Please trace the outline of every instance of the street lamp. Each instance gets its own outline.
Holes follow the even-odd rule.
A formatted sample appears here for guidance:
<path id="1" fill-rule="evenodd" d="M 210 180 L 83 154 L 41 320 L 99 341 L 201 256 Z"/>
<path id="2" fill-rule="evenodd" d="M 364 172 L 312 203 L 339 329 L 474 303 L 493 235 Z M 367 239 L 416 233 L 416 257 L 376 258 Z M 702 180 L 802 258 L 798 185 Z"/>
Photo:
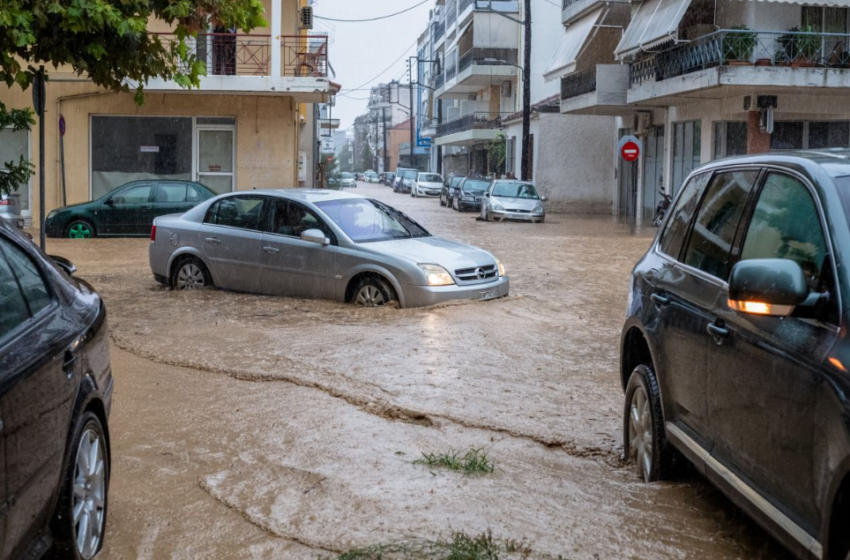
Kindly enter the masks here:
<path id="1" fill-rule="evenodd" d="M 530 151 L 529 147 L 530 135 L 530 115 L 531 111 L 530 102 L 530 65 L 526 64 L 525 67 L 499 59 L 493 58 L 484 58 L 479 61 L 486 64 L 503 65 L 516 67 L 522 71 L 523 87 L 523 109 L 522 138 L 522 154 L 521 159 L 522 163 L 521 180 L 528 180 L 528 172 L 531 162 L 529 162 Z"/>

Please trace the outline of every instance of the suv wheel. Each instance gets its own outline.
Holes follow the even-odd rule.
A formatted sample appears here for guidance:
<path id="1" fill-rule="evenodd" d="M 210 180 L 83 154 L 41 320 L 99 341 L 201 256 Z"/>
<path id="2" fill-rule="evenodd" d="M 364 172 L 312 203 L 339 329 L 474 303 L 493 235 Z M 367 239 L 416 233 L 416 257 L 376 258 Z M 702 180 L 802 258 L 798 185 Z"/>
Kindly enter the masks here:
<path id="1" fill-rule="evenodd" d="M 674 451 L 666 439 L 663 416 L 657 380 L 652 368 L 647 365 L 639 365 L 634 370 L 627 384 L 624 415 L 624 452 L 627 462 L 636 464 L 637 474 L 647 482 L 662 480 L 669 478 L 672 468 Z"/>
<path id="2" fill-rule="evenodd" d="M 91 560 L 102 548 L 107 511 L 107 498 L 109 479 L 109 455 L 108 442 L 102 425 L 97 416 L 91 412 L 86 412 L 79 420 L 69 451 L 59 499 L 54 519 L 55 544 L 62 557 L 78 560 Z"/>

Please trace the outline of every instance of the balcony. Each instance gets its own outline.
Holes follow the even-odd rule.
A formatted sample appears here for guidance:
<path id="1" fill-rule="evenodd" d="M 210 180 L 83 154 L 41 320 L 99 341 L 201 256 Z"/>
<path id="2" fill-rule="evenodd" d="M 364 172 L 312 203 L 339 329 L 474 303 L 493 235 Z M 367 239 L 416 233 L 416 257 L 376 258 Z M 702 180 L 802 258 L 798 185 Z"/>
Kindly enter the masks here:
<path id="1" fill-rule="evenodd" d="M 438 46 L 439 41 L 444 38 L 445 34 L 445 21 L 436 21 L 432 23 L 432 43 L 435 47 Z"/>
<path id="2" fill-rule="evenodd" d="M 608 7 L 612 9 L 616 9 L 621 12 L 631 10 L 628 6 L 630 0 L 563 0 L 562 23 L 569 24 L 582 17 L 593 10 L 599 7 Z M 613 6 L 616 4 L 621 4 L 627 6 Z"/>
<path id="3" fill-rule="evenodd" d="M 196 37 L 188 39 L 189 53 L 206 65 L 206 75 L 201 78 L 200 88 L 202 92 L 215 92 L 284 94 L 295 96 L 304 101 L 323 101 L 332 88 L 328 79 L 328 37 L 323 35 L 309 36 L 282 36 L 279 41 L 280 47 L 279 56 L 273 56 L 274 42 L 269 34 L 199 33 Z M 152 91 L 186 91 L 174 82 L 155 78 L 146 87 Z M 158 33 L 162 43 L 177 42 L 176 34 Z M 273 62 L 280 62 L 279 72 L 273 72 Z"/>
<path id="4" fill-rule="evenodd" d="M 627 94 L 629 79 L 629 69 L 628 65 L 612 64 L 599 64 L 587 70 L 567 75 L 561 79 L 561 113 L 591 115 L 622 115 L 634 110 L 628 107 Z"/>
<path id="5" fill-rule="evenodd" d="M 722 30 L 633 62 L 630 66 L 628 99 L 630 103 L 652 102 L 662 104 L 674 104 L 677 96 L 699 96 L 700 91 L 724 88 L 732 95 L 747 88 L 758 87 L 760 92 L 768 93 L 789 88 L 815 88 L 827 90 L 850 87 L 850 34 L 769 31 Z"/>
<path id="6" fill-rule="evenodd" d="M 499 132 L 502 127 L 502 119 L 510 114 L 508 113 L 473 112 L 437 125 L 435 141 L 435 145 L 451 145 L 455 146 L 468 145 L 489 142 L 497 138 Z"/>
<path id="7" fill-rule="evenodd" d="M 518 60 L 518 49 L 486 48 L 472 48 L 458 58 L 456 75 L 450 78 L 448 67 L 446 73 L 444 87 L 434 86 L 437 90 L 436 95 L 443 98 L 464 98 L 487 86 L 499 85 L 516 77 L 518 72 L 516 65 Z"/>

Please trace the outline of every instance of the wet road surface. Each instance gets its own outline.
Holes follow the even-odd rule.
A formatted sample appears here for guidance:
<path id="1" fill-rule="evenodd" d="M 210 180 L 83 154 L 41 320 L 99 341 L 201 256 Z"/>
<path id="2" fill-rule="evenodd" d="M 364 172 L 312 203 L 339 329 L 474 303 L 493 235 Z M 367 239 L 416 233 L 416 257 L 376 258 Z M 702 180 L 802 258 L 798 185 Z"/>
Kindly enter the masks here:
<path id="1" fill-rule="evenodd" d="M 408 539 L 435 540 L 457 530 L 527 541 L 535 558 L 787 558 L 785 551 L 702 479 L 690 473 L 676 482 L 645 485 L 620 461 L 622 392 L 618 380 L 618 347 L 631 267 L 650 242 L 653 231 L 635 231 L 610 219 L 551 215 L 543 225 L 481 223 L 474 214 L 445 210 L 436 199 L 414 199 L 381 186 L 360 184 L 355 192 L 379 198 L 409 214 L 435 234 L 486 248 L 504 261 L 511 279 L 511 296 L 497 301 L 454 303 L 426 309 L 361 309 L 329 302 L 296 300 L 211 291 L 181 294 L 162 289 L 152 278 L 147 262 L 148 239 L 49 240 L 49 252 L 68 257 L 105 298 L 109 311 L 116 390 L 111 427 L 114 463 L 104 558 L 316 558 L 359 547 Z M 484 448 L 495 465 L 495 473 L 473 477 L 413 464 L 422 453 Z"/>

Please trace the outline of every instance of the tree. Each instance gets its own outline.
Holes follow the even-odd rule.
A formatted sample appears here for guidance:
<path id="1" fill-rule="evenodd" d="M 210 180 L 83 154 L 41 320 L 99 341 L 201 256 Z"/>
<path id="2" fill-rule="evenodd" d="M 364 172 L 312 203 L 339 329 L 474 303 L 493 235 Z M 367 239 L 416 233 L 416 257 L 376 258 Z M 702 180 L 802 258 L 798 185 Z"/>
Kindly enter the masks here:
<path id="1" fill-rule="evenodd" d="M 20 186 L 26 184 L 34 173 L 34 166 L 22 155 L 18 162 L 13 161 L 5 162 L 0 161 L 0 195 L 7 195 L 17 191 Z M 14 131 L 28 131 L 35 123 L 32 109 L 15 109 L 8 111 L 5 105 L 0 101 L 0 137 L 5 129 L 10 129 Z"/>
<path id="2" fill-rule="evenodd" d="M 174 81 L 184 87 L 198 87 L 200 76 L 207 74 L 205 66 L 191 51 L 185 39 L 208 26 L 235 27 L 246 32 L 264 25 L 262 0 L 3 0 L 0 12 L 0 78 L 10 86 L 16 83 L 25 89 L 32 83 L 40 65 L 69 66 L 79 75 L 85 75 L 98 85 L 113 91 L 129 91 L 131 82 L 137 85 L 135 99 L 138 104 L 143 103 L 143 86 L 151 78 L 161 78 Z M 174 38 L 163 38 L 147 31 L 148 21 L 157 18 L 174 27 Z"/>
<path id="3" fill-rule="evenodd" d="M 374 156 L 370 144 L 366 143 L 361 155 L 360 167 L 362 171 L 372 169 Z"/>
<path id="4" fill-rule="evenodd" d="M 499 132 L 497 138 L 493 139 L 487 147 L 487 152 L 490 170 L 495 170 L 495 172 L 499 173 L 503 170 L 507 155 L 506 137 L 503 133 Z"/>

